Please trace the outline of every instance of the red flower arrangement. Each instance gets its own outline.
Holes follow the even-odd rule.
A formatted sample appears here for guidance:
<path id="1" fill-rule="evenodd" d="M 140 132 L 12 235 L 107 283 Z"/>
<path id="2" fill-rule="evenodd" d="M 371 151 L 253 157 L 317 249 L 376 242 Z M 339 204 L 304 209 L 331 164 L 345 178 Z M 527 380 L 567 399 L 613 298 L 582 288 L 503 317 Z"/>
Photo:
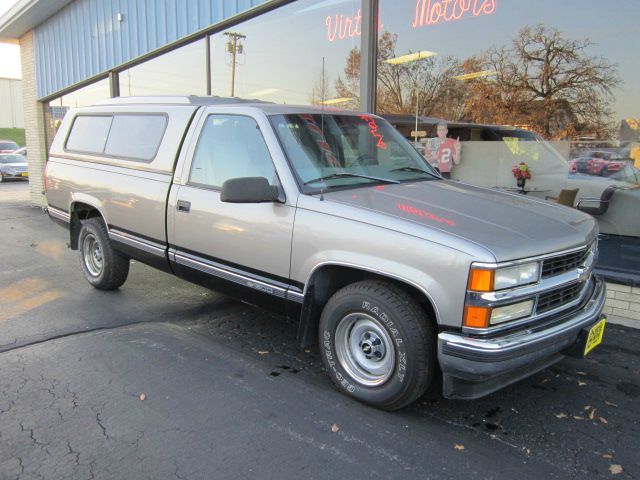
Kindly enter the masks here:
<path id="1" fill-rule="evenodd" d="M 522 180 L 531 179 L 531 172 L 529 168 L 525 162 L 521 162 L 520 164 L 515 166 L 512 170 L 512 172 L 514 176 L 517 180 Z"/>

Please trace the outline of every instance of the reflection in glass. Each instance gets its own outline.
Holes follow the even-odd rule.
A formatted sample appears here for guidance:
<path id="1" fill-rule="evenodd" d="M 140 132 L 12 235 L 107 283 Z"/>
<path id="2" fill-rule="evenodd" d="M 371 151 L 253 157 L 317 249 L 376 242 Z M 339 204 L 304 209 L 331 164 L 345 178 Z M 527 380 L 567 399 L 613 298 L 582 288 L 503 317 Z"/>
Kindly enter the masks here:
<path id="1" fill-rule="evenodd" d="M 44 110 L 47 128 L 47 149 L 49 149 L 56 133 L 64 117 L 70 108 L 74 108 L 93 105 L 102 100 L 110 98 L 110 89 L 108 79 L 103 79 L 45 103 Z"/>
<path id="2" fill-rule="evenodd" d="M 624 253 L 640 251 L 640 188 L 638 172 L 640 165 L 640 91 L 637 86 L 640 68 L 634 48 L 640 2 L 621 2 L 616 9 L 604 8 L 601 3 L 586 4 L 580 0 L 520 2 L 421 0 L 380 0 L 380 16 L 384 25 L 379 34 L 377 108 L 427 155 L 438 122 L 448 124 L 448 138 L 462 142 L 462 161 L 451 170 L 453 179 L 556 201 L 561 191 L 578 189 L 574 207 L 589 199 L 598 199 L 613 192 L 607 209 L 589 211 L 598 221 L 602 237 L 600 265 L 640 281 L 640 257 Z M 532 174 L 524 189 L 517 189 L 513 171 L 523 161 Z"/>
<path id="3" fill-rule="evenodd" d="M 60 107 L 73 108 L 93 105 L 99 101 L 110 98 L 109 79 L 103 79 L 62 96 L 50 101 L 49 104 L 52 107 Z"/>
<path id="4" fill-rule="evenodd" d="M 206 95 L 206 48 L 205 39 L 195 42 L 171 51 L 153 59 L 124 71 L 119 74 L 120 96 L 151 95 Z"/>
<path id="5" fill-rule="evenodd" d="M 213 95 L 252 98 L 279 103 L 327 105 L 338 108 L 357 109 L 359 104 L 359 64 L 361 25 L 360 0 L 340 0 L 328 2 L 302 0 L 280 8 L 256 18 L 237 25 L 227 31 L 211 36 L 211 89 Z"/>

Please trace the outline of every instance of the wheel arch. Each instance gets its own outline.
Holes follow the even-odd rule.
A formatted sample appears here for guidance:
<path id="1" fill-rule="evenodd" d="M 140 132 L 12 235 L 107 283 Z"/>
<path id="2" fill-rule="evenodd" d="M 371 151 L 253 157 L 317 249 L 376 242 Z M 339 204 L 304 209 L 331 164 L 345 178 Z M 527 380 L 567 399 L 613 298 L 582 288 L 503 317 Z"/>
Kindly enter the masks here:
<path id="1" fill-rule="evenodd" d="M 91 218 L 100 217 L 108 230 L 108 224 L 102 210 L 92 202 L 86 199 L 74 199 L 70 205 L 69 209 L 70 219 L 70 247 L 73 251 L 78 249 L 78 242 L 82 221 Z"/>
<path id="2" fill-rule="evenodd" d="M 331 296 L 343 287 L 355 282 L 365 280 L 380 280 L 394 285 L 406 291 L 421 305 L 437 327 L 439 317 L 435 302 L 429 293 L 419 285 L 405 278 L 389 273 L 357 265 L 334 262 L 321 263 L 313 268 L 305 285 L 303 303 L 300 315 L 298 334 L 298 343 L 303 349 L 317 343 L 317 330 L 322 309 Z"/>

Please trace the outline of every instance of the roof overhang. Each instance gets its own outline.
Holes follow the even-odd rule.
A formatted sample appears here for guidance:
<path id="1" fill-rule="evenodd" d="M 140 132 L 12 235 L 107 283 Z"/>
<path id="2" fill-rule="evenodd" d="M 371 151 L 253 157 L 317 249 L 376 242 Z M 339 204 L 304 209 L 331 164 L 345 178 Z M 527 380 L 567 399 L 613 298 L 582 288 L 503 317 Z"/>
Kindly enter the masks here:
<path id="1" fill-rule="evenodd" d="M 42 23 L 72 1 L 73 0 L 18 0 L 5 14 L 0 17 L 0 40 L 4 41 L 8 41 L 19 38 L 26 33 Z"/>

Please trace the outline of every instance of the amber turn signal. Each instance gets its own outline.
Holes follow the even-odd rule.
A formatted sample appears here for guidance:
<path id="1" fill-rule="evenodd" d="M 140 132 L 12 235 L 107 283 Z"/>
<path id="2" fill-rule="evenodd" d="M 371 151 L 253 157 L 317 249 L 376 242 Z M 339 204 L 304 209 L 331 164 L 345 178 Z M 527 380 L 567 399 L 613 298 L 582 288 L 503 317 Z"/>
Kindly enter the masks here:
<path id="1" fill-rule="evenodd" d="M 487 307 L 465 306 L 464 311 L 463 325 L 467 327 L 480 328 L 486 328 L 489 326 L 489 322 L 491 315 L 491 309 Z"/>
<path id="2" fill-rule="evenodd" d="M 468 290 L 472 291 L 481 292 L 489 292 L 493 290 L 494 286 L 494 281 L 495 271 L 486 269 L 473 269 L 473 267 L 470 271 L 468 286 Z"/>

